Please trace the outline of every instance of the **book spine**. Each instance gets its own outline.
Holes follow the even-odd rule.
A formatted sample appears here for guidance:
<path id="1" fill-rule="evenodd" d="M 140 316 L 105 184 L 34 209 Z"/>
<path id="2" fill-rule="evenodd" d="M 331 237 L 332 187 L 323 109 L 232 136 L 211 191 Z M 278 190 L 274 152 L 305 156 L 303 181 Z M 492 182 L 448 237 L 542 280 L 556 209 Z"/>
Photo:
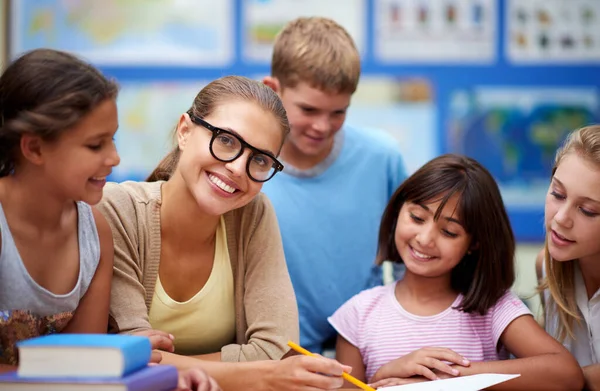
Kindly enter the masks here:
<path id="1" fill-rule="evenodd" d="M 176 389 L 178 385 L 178 372 L 176 368 L 172 366 L 162 365 L 158 365 L 151 375 L 137 376 L 135 380 L 131 381 L 128 385 L 127 391 L 171 391 Z"/>
<path id="2" fill-rule="evenodd" d="M 146 338 L 137 340 L 133 343 L 127 345 L 121 349 L 124 361 L 124 367 L 122 376 L 125 376 L 145 367 L 149 362 L 152 354 L 150 340 Z"/>

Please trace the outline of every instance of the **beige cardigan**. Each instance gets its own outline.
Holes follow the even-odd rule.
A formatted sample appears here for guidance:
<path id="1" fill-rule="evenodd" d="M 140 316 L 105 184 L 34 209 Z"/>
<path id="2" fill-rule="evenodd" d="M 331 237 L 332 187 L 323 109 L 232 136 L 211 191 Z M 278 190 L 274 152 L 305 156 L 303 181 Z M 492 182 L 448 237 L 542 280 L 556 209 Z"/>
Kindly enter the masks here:
<path id="1" fill-rule="evenodd" d="M 234 289 L 236 316 L 236 341 L 221 348 L 222 361 L 235 362 L 274 359 L 279 359 L 288 351 L 287 340 L 299 341 L 299 333 L 297 304 L 285 261 L 279 229 L 273 208 L 267 197 L 261 193 L 246 206 L 224 214 L 227 234 L 227 242 L 234 279 Z M 99 208 L 107 219 L 112 229 L 115 249 L 114 269 L 111 294 L 109 331 L 126 333 L 151 328 L 148 316 L 158 274 L 161 250 L 160 208 L 162 182 L 125 182 L 120 184 L 112 183 L 107 184 Z"/>

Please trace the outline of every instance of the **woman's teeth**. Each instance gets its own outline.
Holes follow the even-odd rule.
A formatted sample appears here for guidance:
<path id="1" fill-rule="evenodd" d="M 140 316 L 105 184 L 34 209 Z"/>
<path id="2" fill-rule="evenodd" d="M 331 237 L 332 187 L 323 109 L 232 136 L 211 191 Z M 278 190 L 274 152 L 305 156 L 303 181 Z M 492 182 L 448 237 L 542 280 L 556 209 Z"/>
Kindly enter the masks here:
<path id="1" fill-rule="evenodd" d="M 209 180 L 216 185 L 221 189 L 231 194 L 236 190 L 236 189 L 228 185 L 215 176 L 213 175 L 209 175 Z"/>

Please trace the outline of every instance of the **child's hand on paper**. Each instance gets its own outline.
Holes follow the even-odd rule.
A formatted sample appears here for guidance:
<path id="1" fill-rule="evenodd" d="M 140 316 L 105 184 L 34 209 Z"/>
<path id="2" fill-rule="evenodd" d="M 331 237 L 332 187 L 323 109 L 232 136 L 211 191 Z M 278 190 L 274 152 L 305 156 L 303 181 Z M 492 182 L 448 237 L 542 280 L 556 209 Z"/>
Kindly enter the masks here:
<path id="1" fill-rule="evenodd" d="M 221 391 L 221 389 L 215 380 L 206 374 L 202 369 L 197 368 L 193 368 L 183 371 L 179 371 L 179 380 L 178 387 L 176 391 Z"/>
<path id="2" fill-rule="evenodd" d="M 377 381 L 368 385 L 376 389 L 383 387 L 388 387 L 402 385 L 418 383 L 430 380 L 426 378 L 421 376 L 420 376 L 416 377 L 404 378 L 389 378 Z"/>
<path id="3" fill-rule="evenodd" d="M 376 382 L 368 385 L 376 389 L 383 387 L 389 387 L 399 385 L 418 383 L 428 381 L 432 381 L 424 376 L 413 376 L 408 378 L 398 378 L 394 377 L 380 380 Z M 455 375 L 450 375 L 446 373 L 436 370 L 432 371 L 437 375 L 439 379 L 446 379 L 456 377 Z"/>
<path id="4" fill-rule="evenodd" d="M 434 347 L 429 347 L 416 350 L 409 354 L 392 361 L 382 366 L 373 377 L 375 383 L 379 380 L 390 378 L 409 378 L 415 376 L 422 376 L 427 379 L 432 380 L 438 380 L 442 376 L 435 373 L 436 372 L 455 376 L 459 375 L 459 371 L 444 362 L 464 366 L 470 366 L 469 361 L 451 349 Z"/>
<path id="5" fill-rule="evenodd" d="M 414 376 L 407 378 L 398 378 L 394 377 L 380 380 L 376 382 L 368 385 L 376 389 L 382 387 L 388 387 L 392 386 L 410 384 L 423 382 L 432 380 L 422 376 Z M 446 373 L 436 370 L 432 370 L 438 377 L 438 379 L 446 379 L 456 377 L 456 375 L 450 375 Z"/>
<path id="6" fill-rule="evenodd" d="M 152 349 L 152 355 L 149 363 L 159 364 L 162 360 L 162 356 L 159 350 L 170 352 L 174 352 L 173 335 L 159 330 L 149 329 L 132 333 L 132 335 L 145 336 L 149 338 L 151 343 Z"/>

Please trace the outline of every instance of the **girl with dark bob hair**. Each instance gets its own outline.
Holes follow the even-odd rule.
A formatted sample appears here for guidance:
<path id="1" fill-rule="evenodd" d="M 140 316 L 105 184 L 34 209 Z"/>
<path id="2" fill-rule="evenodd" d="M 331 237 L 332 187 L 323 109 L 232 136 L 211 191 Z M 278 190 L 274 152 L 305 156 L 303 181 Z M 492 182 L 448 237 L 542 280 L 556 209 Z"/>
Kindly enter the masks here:
<path id="1" fill-rule="evenodd" d="M 433 159 L 417 171 L 398 188 L 385 210 L 380 227 L 378 262 L 389 260 L 406 264 L 405 276 L 394 283 L 361 292 L 343 305 L 329 320 L 338 333 L 337 360 L 353 367 L 353 375 L 378 387 L 484 373 L 521 374 L 516 379 L 498 385 L 498 389 L 514 390 L 531 389 L 581 389 L 583 383 L 582 372 L 569 352 L 538 325 L 525 305 L 509 290 L 515 281 L 514 264 L 515 242 L 499 189 L 490 173 L 476 161 L 467 157 L 449 154 Z M 510 353 L 517 359 L 508 360 Z"/>

